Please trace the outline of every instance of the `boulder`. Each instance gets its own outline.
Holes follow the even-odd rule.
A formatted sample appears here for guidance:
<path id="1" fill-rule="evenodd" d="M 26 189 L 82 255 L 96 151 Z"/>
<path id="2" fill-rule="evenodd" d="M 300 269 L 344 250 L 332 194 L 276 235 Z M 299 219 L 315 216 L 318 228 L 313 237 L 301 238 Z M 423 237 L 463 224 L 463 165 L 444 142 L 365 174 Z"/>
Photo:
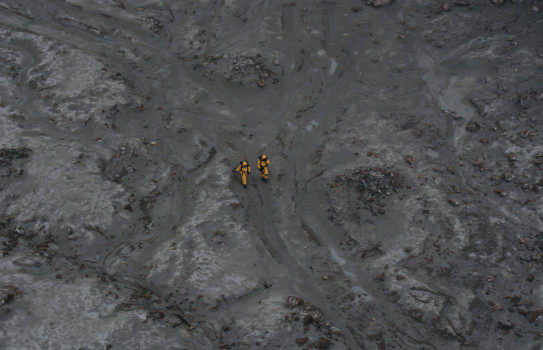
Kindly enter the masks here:
<path id="1" fill-rule="evenodd" d="M 304 300 L 301 298 L 294 296 L 287 296 L 286 300 L 288 305 L 292 308 L 292 307 L 301 306 L 304 304 Z"/>
<path id="2" fill-rule="evenodd" d="M 469 121 L 466 126 L 466 131 L 474 133 L 480 130 L 481 127 L 480 126 L 477 122 L 473 121 Z"/>
<path id="3" fill-rule="evenodd" d="M 299 344 L 303 344 L 307 342 L 308 338 L 306 337 L 298 337 L 300 338 L 296 338 L 296 343 Z"/>
<path id="4" fill-rule="evenodd" d="M 322 338 L 319 338 L 316 344 L 316 348 L 319 349 L 329 349 L 330 345 L 330 340 L 326 338 L 320 337 Z"/>

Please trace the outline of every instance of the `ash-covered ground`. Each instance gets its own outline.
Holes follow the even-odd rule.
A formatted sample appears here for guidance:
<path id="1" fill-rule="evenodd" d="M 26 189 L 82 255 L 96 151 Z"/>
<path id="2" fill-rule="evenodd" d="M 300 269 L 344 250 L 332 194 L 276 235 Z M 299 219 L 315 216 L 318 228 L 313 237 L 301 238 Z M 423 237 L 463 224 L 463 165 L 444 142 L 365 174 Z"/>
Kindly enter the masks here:
<path id="1" fill-rule="evenodd" d="M 0 349 L 541 349 L 543 345 L 543 199 L 543 10 L 538 0 L 349 0 L 345 1 L 175 0 L 21 0 L 0 2 L 0 293 Z M 247 190 L 232 170 L 245 158 L 252 168 Z M 262 182 L 255 163 L 262 153 L 271 159 L 269 183 Z"/>

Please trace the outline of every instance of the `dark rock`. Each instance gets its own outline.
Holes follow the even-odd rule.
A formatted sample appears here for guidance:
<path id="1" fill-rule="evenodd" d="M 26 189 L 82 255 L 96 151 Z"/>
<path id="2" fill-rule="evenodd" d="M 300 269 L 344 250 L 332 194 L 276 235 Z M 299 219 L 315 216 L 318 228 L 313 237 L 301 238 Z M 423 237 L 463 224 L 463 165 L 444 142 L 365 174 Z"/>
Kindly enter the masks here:
<path id="1" fill-rule="evenodd" d="M 484 165 L 484 163 L 480 160 L 479 159 L 475 160 L 473 163 L 472 161 L 472 165 L 476 166 L 477 167 L 483 167 Z"/>
<path id="2" fill-rule="evenodd" d="M 158 19 L 153 17 L 154 16 L 150 16 L 145 18 L 145 23 L 146 23 L 148 28 L 154 32 L 156 34 L 160 32 L 160 31 L 163 27 L 162 23 Z"/>
<path id="3" fill-rule="evenodd" d="M 503 197 L 505 197 L 507 193 L 500 188 L 497 188 L 492 191 L 497 194 L 498 194 Z"/>
<path id="4" fill-rule="evenodd" d="M 292 308 L 292 307 L 301 306 L 304 304 L 304 300 L 301 298 L 294 296 L 288 296 L 286 299 L 288 305 Z"/>
<path id="5" fill-rule="evenodd" d="M 194 57 L 193 69 L 199 71 L 205 78 L 214 79 L 215 75 L 222 72 L 223 76 L 227 81 L 241 85 L 251 84 L 255 84 L 255 75 L 260 78 L 260 74 L 265 73 L 267 74 L 266 80 L 271 79 L 273 84 L 278 82 L 277 74 L 265 64 L 265 58 L 260 54 L 253 55 L 235 54 L 225 54 L 218 56 Z M 275 58 L 272 63 L 277 66 L 280 62 Z M 262 84 L 264 81 L 261 82 L 257 80 L 258 85 Z"/>
<path id="6" fill-rule="evenodd" d="M 330 345 L 330 340 L 326 338 L 320 337 L 317 342 L 316 344 L 316 348 L 319 349 L 329 349 Z"/>
<path id="7" fill-rule="evenodd" d="M 508 182 L 513 181 L 511 180 L 515 177 L 514 176 L 510 171 L 506 170 L 505 170 L 503 174 L 503 176 L 504 180 Z"/>
<path id="8" fill-rule="evenodd" d="M 384 282 L 386 277 L 384 272 L 383 272 L 379 275 L 374 276 L 374 279 L 375 281 Z"/>
<path id="9" fill-rule="evenodd" d="M 474 133 L 480 130 L 480 126 L 477 122 L 471 121 L 469 121 L 466 126 L 466 131 Z"/>
<path id="10" fill-rule="evenodd" d="M 408 312 L 409 316 L 410 316 L 415 320 L 422 323 L 424 314 L 422 310 L 418 309 L 410 309 Z"/>
<path id="11" fill-rule="evenodd" d="M 314 320 L 313 316 L 310 314 L 308 314 L 304 317 L 303 322 L 304 327 L 307 326 L 313 322 Z"/>
<path id="12" fill-rule="evenodd" d="M 496 96 L 496 94 L 488 92 L 482 92 L 476 91 L 468 94 L 466 98 L 477 110 L 480 116 L 485 118 L 494 114 L 496 110 L 501 104 L 503 101 Z"/>
<path id="13" fill-rule="evenodd" d="M 379 168 L 371 168 L 367 169 L 356 169 L 352 175 L 344 176 L 336 176 L 333 187 L 338 187 L 340 184 L 346 186 L 350 192 L 358 193 L 358 199 L 363 202 L 365 210 L 370 211 L 374 216 L 385 214 L 384 202 L 385 198 L 393 192 L 398 192 L 402 186 L 403 179 L 401 175 L 391 170 Z"/>
<path id="14" fill-rule="evenodd" d="M 299 337 L 301 338 L 296 338 L 296 343 L 299 344 L 303 344 L 307 342 L 308 338 L 309 337 Z"/>
<path id="15" fill-rule="evenodd" d="M 531 107 L 534 101 L 538 101 L 542 99 L 543 99 L 543 93 L 542 93 L 538 91 L 531 91 L 525 94 L 524 94 L 519 97 L 519 102 L 521 106 L 523 109 L 527 109 Z"/>
<path id="16" fill-rule="evenodd" d="M 23 147 L 18 148 L 0 148 L 0 177 L 9 177 L 14 172 L 16 176 L 20 176 L 23 174 L 23 170 L 21 169 L 12 170 L 13 164 L 13 160 L 17 159 L 26 158 L 29 156 L 30 149 Z"/>
<path id="17" fill-rule="evenodd" d="M 534 275 L 530 274 L 526 277 L 526 279 L 528 282 L 532 282 L 534 279 Z"/>
<path id="18" fill-rule="evenodd" d="M 498 321 L 497 324 L 500 329 L 507 330 L 513 329 L 515 326 L 515 324 L 513 323 L 506 323 Z"/>
<path id="19" fill-rule="evenodd" d="M 106 165 L 105 164 L 104 172 L 105 176 L 109 179 L 115 182 L 119 183 L 121 182 L 123 177 L 127 174 L 127 171 L 123 164 L 119 161 L 113 161 Z"/>
<path id="20" fill-rule="evenodd" d="M 161 311 L 151 311 L 147 313 L 146 320 L 149 319 L 149 318 L 153 320 L 157 320 L 161 319 L 165 317 L 165 313 Z"/>
<path id="21" fill-rule="evenodd" d="M 414 157 L 410 155 L 408 155 L 407 157 L 406 155 L 405 161 L 406 163 L 411 164 L 413 163 L 414 159 Z"/>
<path id="22" fill-rule="evenodd" d="M 1 305 L 7 304 L 11 302 L 18 296 L 22 295 L 22 292 L 19 291 L 17 287 L 10 285 L 4 285 L 0 290 L 0 299 Z"/>
<path id="23" fill-rule="evenodd" d="M 535 307 L 529 314 L 529 315 L 528 319 L 530 323 L 533 323 L 538 317 L 543 315 L 543 307 Z"/>
<path id="24" fill-rule="evenodd" d="M 449 199 L 448 201 L 450 205 L 455 206 L 459 206 L 460 204 L 460 202 L 458 200 L 454 199 Z"/>

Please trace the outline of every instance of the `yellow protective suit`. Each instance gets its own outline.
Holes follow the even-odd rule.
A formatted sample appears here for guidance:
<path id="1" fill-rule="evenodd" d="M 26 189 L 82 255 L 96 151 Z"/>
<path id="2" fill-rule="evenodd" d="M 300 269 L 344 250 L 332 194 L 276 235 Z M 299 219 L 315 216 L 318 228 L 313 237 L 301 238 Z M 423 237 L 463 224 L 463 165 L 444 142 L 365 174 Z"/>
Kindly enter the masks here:
<path id="1" fill-rule="evenodd" d="M 270 163 L 269 158 L 268 159 L 266 155 L 263 155 L 258 158 L 258 160 L 257 164 L 259 171 L 260 169 L 262 179 L 267 182 L 269 174 L 268 167 Z"/>
<path id="2" fill-rule="evenodd" d="M 246 188 L 247 184 L 247 175 L 250 174 L 251 170 L 249 165 L 248 165 L 247 161 L 241 161 L 240 164 L 237 169 L 234 170 L 241 173 L 243 186 Z"/>

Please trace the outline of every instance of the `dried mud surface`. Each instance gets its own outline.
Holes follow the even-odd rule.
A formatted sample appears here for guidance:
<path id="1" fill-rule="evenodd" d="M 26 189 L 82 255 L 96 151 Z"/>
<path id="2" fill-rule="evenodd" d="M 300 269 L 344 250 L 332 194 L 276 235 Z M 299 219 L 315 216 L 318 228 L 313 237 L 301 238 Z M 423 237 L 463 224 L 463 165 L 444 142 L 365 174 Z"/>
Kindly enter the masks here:
<path id="1" fill-rule="evenodd" d="M 543 185 L 543 13 L 537 0 L 414 1 L 331 1 L 191 0 L 0 1 L 0 296 L 0 349 L 542 349 L 543 281 L 543 205 L 540 193 Z M 245 158 L 253 168 L 246 190 L 232 168 Z M 270 156 L 270 181 L 262 182 L 255 165 L 258 155 Z"/>

